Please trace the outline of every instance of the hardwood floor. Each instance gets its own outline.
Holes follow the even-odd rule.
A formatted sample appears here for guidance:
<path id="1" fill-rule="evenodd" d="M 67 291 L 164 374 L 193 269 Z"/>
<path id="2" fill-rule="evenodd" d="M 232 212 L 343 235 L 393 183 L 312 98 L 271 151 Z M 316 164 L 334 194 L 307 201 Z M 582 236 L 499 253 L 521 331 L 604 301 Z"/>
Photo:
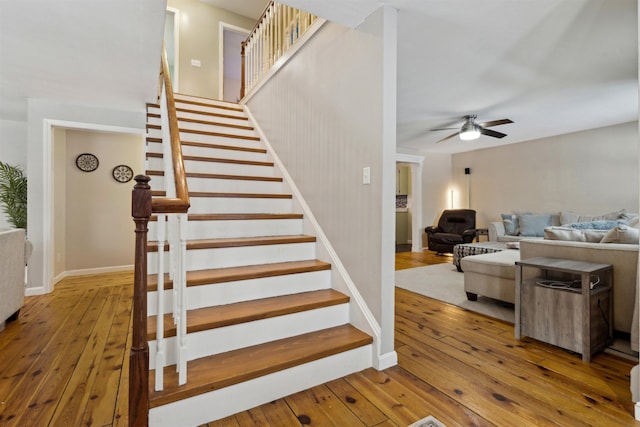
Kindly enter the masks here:
<path id="1" fill-rule="evenodd" d="M 543 425 L 576 426 L 623 426 L 640 425 L 634 421 L 629 389 L 629 372 L 634 362 L 607 354 L 599 354 L 589 363 L 583 363 L 578 355 L 528 339 L 520 341 L 513 338 L 513 326 L 396 288 L 396 347 L 400 364 L 381 373 L 371 368 L 209 424 L 213 426 L 286 426 L 305 425 L 336 426 L 405 426 L 431 414 L 448 425 L 507 426 Z M 132 273 L 67 278 L 58 284 L 53 294 L 27 298 L 18 322 L 9 323 L 0 336 L 0 426 L 126 426 L 127 383 Z M 397 269 L 450 261 L 450 257 L 427 253 L 397 253 Z"/>

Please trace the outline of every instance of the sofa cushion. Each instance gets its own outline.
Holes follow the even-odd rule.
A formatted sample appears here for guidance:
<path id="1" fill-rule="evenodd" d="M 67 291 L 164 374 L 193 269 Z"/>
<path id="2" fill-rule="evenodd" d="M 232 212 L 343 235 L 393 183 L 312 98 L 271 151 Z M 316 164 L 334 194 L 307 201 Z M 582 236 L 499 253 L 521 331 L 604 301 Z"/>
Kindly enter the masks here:
<path id="1" fill-rule="evenodd" d="M 515 214 L 501 214 L 502 219 L 506 235 L 514 236 L 519 234 L 518 219 Z"/>
<path id="2" fill-rule="evenodd" d="M 637 216 L 632 219 L 628 221 L 627 225 L 630 227 L 636 228 L 640 228 L 640 217 Z"/>
<path id="3" fill-rule="evenodd" d="M 544 229 L 544 238 L 547 240 L 556 240 L 569 241 L 584 242 L 599 243 L 607 232 L 607 230 L 579 229 L 563 226 L 552 226 Z"/>
<path id="4" fill-rule="evenodd" d="M 560 213 L 561 225 L 576 223 L 581 222 L 589 222 L 603 220 L 609 220 L 628 219 L 625 208 L 620 210 L 599 215 L 582 215 L 574 213 L 569 211 Z"/>
<path id="5" fill-rule="evenodd" d="M 520 260 L 520 254 L 518 250 L 505 250 L 497 252 L 470 256 L 465 257 L 460 260 L 462 268 L 465 273 L 471 272 L 511 279 L 515 279 L 515 262 Z"/>
<path id="6" fill-rule="evenodd" d="M 626 225 L 626 221 L 620 220 L 596 220 L 588 222 L 580 222 L 563 225 L 566 227 L 577 229 L 607 230 L 609 230 L 619 225 Z"/>
<path id="7" fill-rule="evenodd" d="M 545 227 L 551 226 L 551 215 L 549 214 L 536 215 L 530 214 L 526 214 L 518 216 L 518 220 L 520 229 L 520 235 L 526 237 L 540 237 L 544 236 L 544 231 Z"/>
<path id="8" fill-rule="evenodd" d="M 640 229 L 631 227 L 624 225 L 618 225 L 618 226 L 608 231 L 604 236 L 601 241 L 601 243 L 610 243 L 633 244 L 638 244 L 640 237 Z"/>

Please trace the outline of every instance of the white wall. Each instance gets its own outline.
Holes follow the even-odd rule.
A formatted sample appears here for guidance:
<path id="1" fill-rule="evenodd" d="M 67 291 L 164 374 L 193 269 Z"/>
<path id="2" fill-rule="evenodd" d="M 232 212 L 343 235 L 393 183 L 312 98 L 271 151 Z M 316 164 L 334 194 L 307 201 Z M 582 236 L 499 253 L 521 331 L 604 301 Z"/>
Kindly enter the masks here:
<path id="1" fill-rule="evenodd" d="M 167 5 L 180 11 L 179 33 L 179 87 L 180 93 L 217 99 L 219 95 L 219 37 L 219 23 L 224 22 L 250 31 L 255 24 L 255 20 L 228 11 L 196 0 L 168 0 Z M 202 66 L 196 67 L 191 65 L 191 59 L 200 60 Z"/>
<path id="2" fill-rule="evenodd" d="M 65 128 L 53 127 L 53 154 L 52 152 L 53 197 L 52 201 L 53 207 L 52 245 L 53 263 L 53 273 L 54 281 L 63 278 L 66 268 L 66 197 L 67 153 L 66 147 L 67 137 L 67 131 Z"/>
<path id="3" fill-rule="evenodd" d="M 393 351 L 393 292 L 395 204 L 395 44 L 387 50 L 385 24 L 390 38 L 395 38 L 393 17 L 379 10 L 370 16 L 364 24 L 355 30 L 328 23 L 247 103 L 313 212 L 383 330 L 382 353 Z M 362 185 L 363 167 L 371 167 L 371 185 Z"/>
<path id="4" fill-rule="evenodd" d="M 65 182 L 66 203 L 65 214 L 65 271 L 69 273 L 81 270 L 100 270 L 133 267 L 134 255 L 134 224 L 130 215 L 131 203 L 131 191 L 136 182 L 118 183 L 112 176 L 112 171 L 115 166 L 125 164 L 133 168 L 134 176 L 143 172 L 144 137 L 140 135 L 122 134 L 76 130 L 71 129 L 66 131 Z M 81 171 L 75 166 L 75 159 L 79 154 L 88 152 L 96 155 L 100 162 L 97 170 L 89 173 Z M 54 253 L 54 260 L 60 254 Z"/>
<path id="5" fill-rule="evenodd" d="M 509 145 L 452 155 L 453 184 L 461 189 L 463 203 L 466 207 L 467 180 L 463 168 L 470 167 L 471 208 L 478 210 L 478 226 L 484 226 L 490 221 L 500 220 L 500 214 L 516 211 L 553 212 L 568 210 L 582 214 L 600 214 L 624 208 L 631 212 L 637 212 L 639 207 L 638 160 L 638 122 L 624 124 Z"/>
<path id="6" fill-rule="evenodd" d="M 53 193 L 52 173 L 53 163 L 52 135 L 49 134 L 51 126 L 74 128 L 86 128 L 128 133 L 145 134 L 146 113 L 144 108 L 132 111 L 122 111 L 41 99 L 30 99 L 28 103 L 27 172 L 29 183 L 28 208 L 28 235 L 34 246 L 34 250 L 28 266 L 29 270 L 27 291 L 28 295 L 51 291 L 53 275 L 53 222 L 51 216 L 53 205 L 52 199 Z M 131 213 L 129 208 L 123 212 L 112 214 L 130 217 Z"/>
<path id="7" fill-rule="evenodd" d="M 5 120 L 0 120 L 0 161 L 7 163 L 11 165 L 18 166 L 26 173 L 27 161 L 26 149 L 27 133 L 27 123 L 23 121 Z M 0 227 L 9 227 L 11 226 L 4 214 L 0 210 Z"/>

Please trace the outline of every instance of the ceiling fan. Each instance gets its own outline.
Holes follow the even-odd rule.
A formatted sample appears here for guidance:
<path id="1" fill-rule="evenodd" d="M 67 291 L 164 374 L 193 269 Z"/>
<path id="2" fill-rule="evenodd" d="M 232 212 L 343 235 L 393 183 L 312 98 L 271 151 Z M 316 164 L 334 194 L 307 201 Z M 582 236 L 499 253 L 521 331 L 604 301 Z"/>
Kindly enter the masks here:
<path id="1" fill-rule="evenodd" d="M 481 134 L 497 138 L 502 138 L 506 136 L 506 134 L 488 129 L 486 128 L 506 124 L 513 123 L 513 121 L 509 119 L 503 119 L 480 123 L 478 123 L 474 120 L 478 117 L 475 115 L 467 115 L 463 117 L 465 121 L 459 131 L 444 138 L 437 141 L 437 143 L 445 141 L 459 135 L 461 140 L 471 140 L 479 138 Z M 453 129 L 459 129 L 457 128 L 437 128 L 430 131 L 435 131 Z"/>

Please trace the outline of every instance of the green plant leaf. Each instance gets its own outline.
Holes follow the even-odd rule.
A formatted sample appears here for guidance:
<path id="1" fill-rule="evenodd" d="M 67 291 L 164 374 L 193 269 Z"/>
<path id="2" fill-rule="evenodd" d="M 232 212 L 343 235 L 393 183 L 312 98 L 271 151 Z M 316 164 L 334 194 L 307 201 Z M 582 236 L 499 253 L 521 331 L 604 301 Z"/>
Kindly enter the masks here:
<path id="1" fill-rule="evenodd" d="M 13 166 L 0 161 L 0 204 L 4 213 L 8 218 L 10 224 L 17 228 L 27 228 L 27 179 L 22 170 L 17 166 Z"/>

